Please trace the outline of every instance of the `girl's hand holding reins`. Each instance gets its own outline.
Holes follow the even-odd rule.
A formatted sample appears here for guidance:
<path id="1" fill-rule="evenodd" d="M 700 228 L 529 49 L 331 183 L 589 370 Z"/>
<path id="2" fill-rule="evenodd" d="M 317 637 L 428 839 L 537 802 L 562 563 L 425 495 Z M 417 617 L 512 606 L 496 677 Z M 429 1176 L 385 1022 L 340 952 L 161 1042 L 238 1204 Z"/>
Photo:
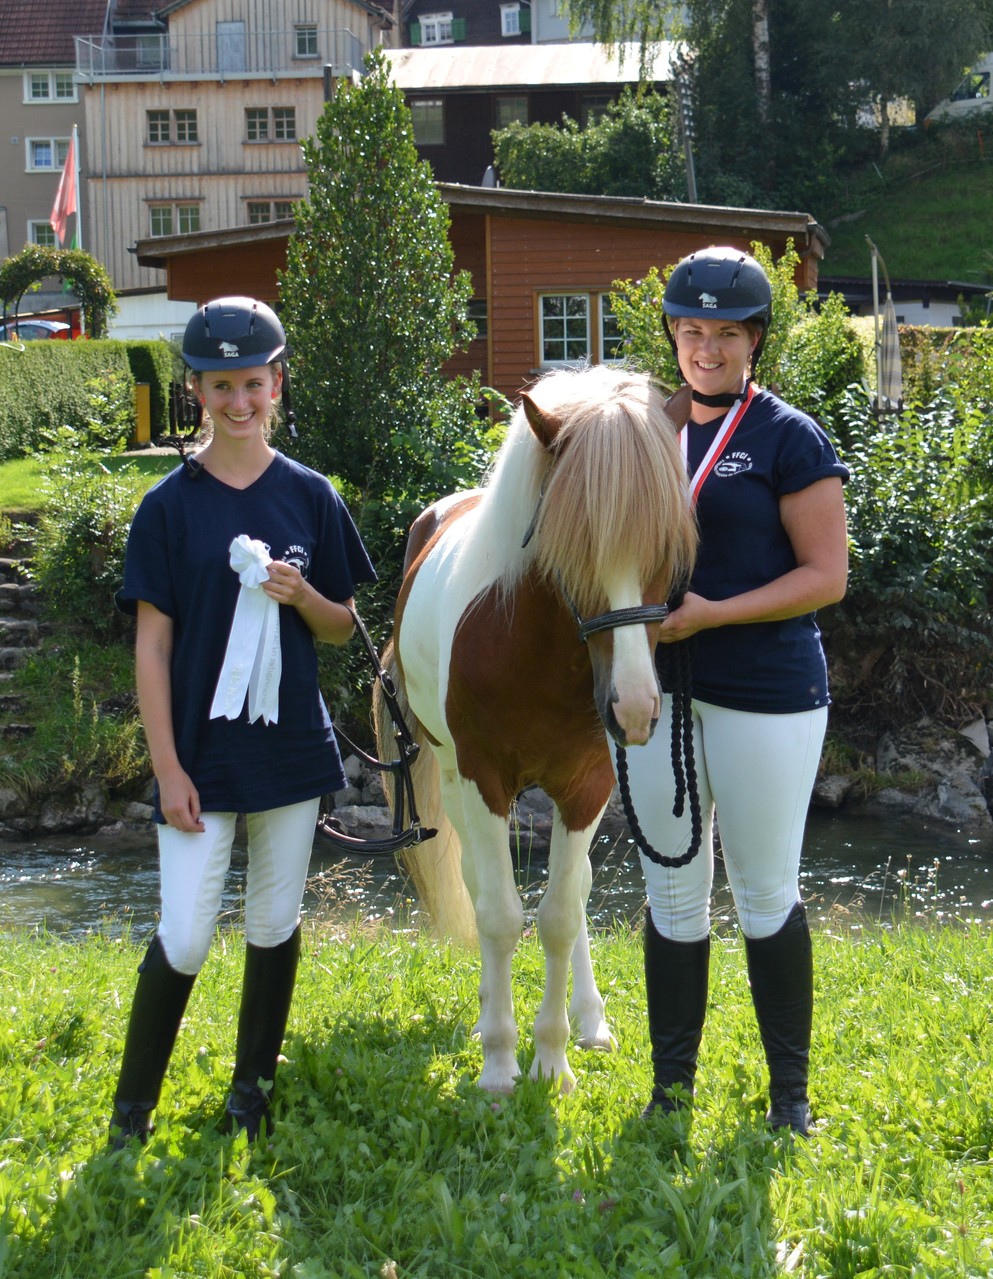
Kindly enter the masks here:
<path id="1" fill-rule="evenodd" d="M 672 611 L 659 627 L 658 642 L 665 644 L 682 641 L 702 630 L 707 629 L 717 624 L 712 617 L 713 603 L 691 592 L 687 592 L 680 606 Z"/>

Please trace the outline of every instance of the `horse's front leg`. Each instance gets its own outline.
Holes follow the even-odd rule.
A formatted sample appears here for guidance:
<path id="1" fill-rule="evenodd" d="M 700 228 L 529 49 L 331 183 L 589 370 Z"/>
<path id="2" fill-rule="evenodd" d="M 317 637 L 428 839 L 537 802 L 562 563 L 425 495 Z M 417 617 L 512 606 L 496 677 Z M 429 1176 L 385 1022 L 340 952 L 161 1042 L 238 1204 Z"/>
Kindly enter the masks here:
<path id="1" fill-rule="evenodd" d="M 585 927 L 585 910 L 590 884 L 588 849 L 596 829 L 596 824 L 580 832 L 567 831 L 556 809 L 550 848 L 548 883 L 538 909 L 538 927 L 545 954 L 545 990 L 534 1025 L 535 1055 L 530 1076 L 558 1079 L 561 1091 L 571 1091 L 576 1081 L 566 1056 L 570 1027 L 567 1004 L 570 963 Z"/>
<path id="2" fill-rule="evenodd" d="M 511 981 L 512 958 L 523 929 L 523 911 L 509 853 L 509 817 L 499 818 L 486 807 L 475 784 L 462 780 L 460 784 L 465 830 L 462 871 L 474 902 L 481 957 L 480 994 L 480 1014 L 475 1030 L 481 1040 L 484 1062 L 479 1084 L 485 1090 L 496 1093 L 510 1093 L 519 1072 L 516 1053 L 518 1033 L 514 1014 Z"/>
<path id="3" fill-rule="evenodd" d="M 592 879 L 592 873 L 587 856 L 585 877 L 587 885 L 583 894 L 583 911 L 580 929 L 572 954 L 573 992 L 569 1007 L 570 1019 L 579 1047 L 609 1051 L 617 1049 L 617 1042 L 606 1019 L 604 1002 L 596 983 L 591 960 L 586 910 Z"/>

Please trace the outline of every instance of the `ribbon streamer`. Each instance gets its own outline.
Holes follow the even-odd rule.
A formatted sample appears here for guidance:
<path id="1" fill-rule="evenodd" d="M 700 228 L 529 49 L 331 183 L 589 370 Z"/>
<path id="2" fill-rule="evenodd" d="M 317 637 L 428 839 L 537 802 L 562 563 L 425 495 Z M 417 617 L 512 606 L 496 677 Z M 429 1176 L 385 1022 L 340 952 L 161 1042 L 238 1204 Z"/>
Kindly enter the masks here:
<path id="1" fill-rule="evenodd" d="M 233 721 L 240 716 L 247 697 L 249 722 L 253 723 L 261 717 L 266 724 L 278 722 L 278 699 L 281 665 L 279 605 L 260 588 L 268 578 L 267 565 L 272 562 L 268 547 L 260 541 L 241 534 L 231 542 L 229 550 L 230 567 L 238 574 L 241 583 L 223 662 L 210 712 L 210 719 L 225 717 Z"/>

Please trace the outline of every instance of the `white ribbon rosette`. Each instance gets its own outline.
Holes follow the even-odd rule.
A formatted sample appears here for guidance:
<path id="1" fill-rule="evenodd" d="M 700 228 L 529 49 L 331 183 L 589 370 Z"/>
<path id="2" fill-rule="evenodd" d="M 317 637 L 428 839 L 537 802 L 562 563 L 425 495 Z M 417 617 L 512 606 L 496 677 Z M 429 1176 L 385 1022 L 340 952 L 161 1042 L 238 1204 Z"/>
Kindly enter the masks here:
<path id="1" fill-rule="evenodd" d="M 248 697 L 249 722 L 253 723 L 261 717 L 266 724 L 278 722 L 278 699 L 281 665 L 279 605 L 260 588 L 268 578 L 267 566 L 272 562 L 267 545 L 242 533 L 232 540 L 229 548 L 230 566 L 238 575 L 241 583 L 224 659 L 210 712 L 210 719 L 225 717 L 231 720 L 238 718 Z"/>

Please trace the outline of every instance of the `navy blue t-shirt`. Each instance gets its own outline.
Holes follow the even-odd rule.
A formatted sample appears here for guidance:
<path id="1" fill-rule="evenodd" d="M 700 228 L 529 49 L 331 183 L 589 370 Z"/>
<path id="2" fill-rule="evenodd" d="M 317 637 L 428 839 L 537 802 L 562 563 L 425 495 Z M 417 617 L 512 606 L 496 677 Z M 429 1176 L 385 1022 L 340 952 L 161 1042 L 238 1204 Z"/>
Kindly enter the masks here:
<path id="1" fill-rule="evenodd" d="M 720 600 L 758 588 L 796 568 L 796 559 L 780 518 L 779 500 L 826 477 L 838 476 L 845 482 L 849 474 L 823 430 L 811 419 L 768 392 L 758 391 L 700 490 L 696 508 L 702 537 L 690 589 L 707 599 Z M 767 713 L 793 713 L 829 704 L 826 662 L 814 613 L 785 620 L 731 625 L 703 631 L 695 637 L 693 692 L 697 699 L 726 708 Z M 722 417 L 704 425 L 688 423 L 688 472 L 692 476 L 718 433 Z"/>
<path id="2" fill-rule="evenodd" d="M 280 606 L 281 673 L 278 722 L 249 724 L 246 710 L 237 720 L 208 718 L 228 639 L 241 582 L 228 563 L 231 540 L 243 533 L 268 545 L 271 558 L 294 564 L 322 596 L 338 602 L 351 598 L 358 583 L 375 581 L 374 570 L 345 504 L 327 479 L 277 452 L 266 471 L 246 490 L 233 489 L 203 470 L 195 478 L 181 465 L 148 491 L 135 513 L 128 539 L 123 586 L 116 597 L 119 608 L 133 614 L 142 599 L 173 619 L 172 690 L 173 726 L 179 760 L 197 787 L 203 811 L 258 812 L 299 802 L 343 788 L 345 780 L 331 721 L 318 687 L 316 640 L 294 607 Z M 156 793 L 156 820 L 162 821 Z"/>

